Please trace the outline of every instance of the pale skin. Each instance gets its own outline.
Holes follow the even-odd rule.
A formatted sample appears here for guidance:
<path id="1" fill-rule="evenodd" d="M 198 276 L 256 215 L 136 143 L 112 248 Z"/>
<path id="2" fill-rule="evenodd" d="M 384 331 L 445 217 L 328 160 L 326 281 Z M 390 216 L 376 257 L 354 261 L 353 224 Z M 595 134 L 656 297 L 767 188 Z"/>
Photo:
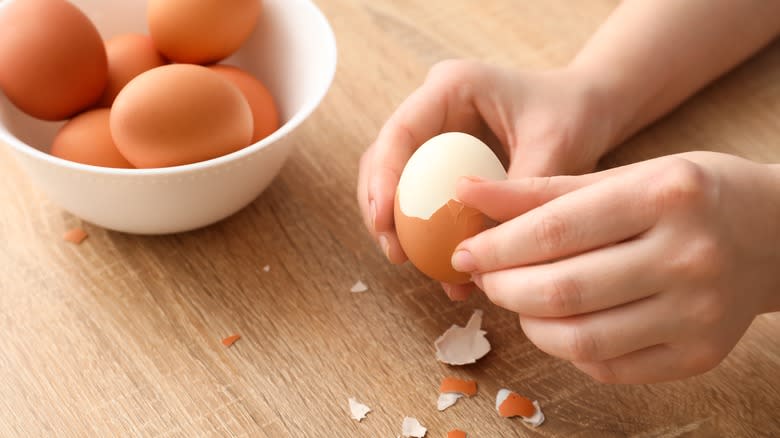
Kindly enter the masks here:
<path id="1" fill-rule="evenodd" d="M 599 381 L 615 383 L 649 383 L 690 377 L 715 367 L 733 348 L 757 314 L 780 310 L 780 166 L 760 164 L 724 154 L 695 151 L 590 174 L 605 153 L 768 44 L 780 34 L 780 0 L 660 0 L 656 1 L 628 0 L 621 4 L 569 64 L 561 69 L 533 73 L 500 69 L 474 61 L 448 61 L 434 66 L 423 84 L 395 110 L 361 160 L 357 195 L 366 225 L 391 263 L 403 263 L 406 259 L 394 231 L 392 209 L 397 180 L 409 156 L 427 139 L 447 130 L 469 132 L 504 150 L 510 158 L 509 180 L 500 183 L 463 178 L 456 189 L 460 200 L 500 222 L 498 226 L 461 243 L 451 259 L 455 269 L 471 273 L 475 283 L 494 303 L 517 313 L 525 335 L 543 351 L 567 360 Z M 442 285 L 451 299 L 466 300 L 474 285 Z"/>

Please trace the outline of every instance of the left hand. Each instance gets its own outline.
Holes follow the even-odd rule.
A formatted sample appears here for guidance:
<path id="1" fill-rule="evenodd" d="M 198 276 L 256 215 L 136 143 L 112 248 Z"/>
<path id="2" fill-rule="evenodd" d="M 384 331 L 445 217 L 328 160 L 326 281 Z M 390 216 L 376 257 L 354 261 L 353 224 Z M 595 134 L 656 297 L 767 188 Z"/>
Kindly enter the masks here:
<path id="1" fill-rule="evenodd" d="M 600 381 L 618 383 L 648 383 L 682 378 L 705 372 L 721 362 L 742 336 L 757 314 L 780 309 L 780 176 L 770 167 L 723 154 L 698 152 L 657 159 L 593 174 L 487 182 L 463 179 L 458 186 L 458 199 L 503 223 L 463 242 L 453 256 L 453 265 L 459 270 L 472 273 L 474 281 L 494 303 L 518 313 L 526 336 L 543 351 L 573 362 L 576 367 Z"/>

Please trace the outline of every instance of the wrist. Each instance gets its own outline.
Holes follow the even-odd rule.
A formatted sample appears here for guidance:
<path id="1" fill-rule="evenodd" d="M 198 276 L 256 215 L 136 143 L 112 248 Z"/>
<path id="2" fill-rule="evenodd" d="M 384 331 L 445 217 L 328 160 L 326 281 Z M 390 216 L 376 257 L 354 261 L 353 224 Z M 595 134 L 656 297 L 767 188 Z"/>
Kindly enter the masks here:
<path id="1" fill-rule="evenodd" d="M 632 127 L 642 104 L 640 91 L 629 89 L 626 82 L 621 80 L 618 72 L 610 72 L 606 69 L 588 65 L 589 64 L 576 58 L 566 68 L 569 75 L 580 85 L 588 111 L 595 115 L 593 122 L 606 127 L 606 131 L 604 137 L 602 154 L 605 154 L 619 145 L 634 133 Z"/>

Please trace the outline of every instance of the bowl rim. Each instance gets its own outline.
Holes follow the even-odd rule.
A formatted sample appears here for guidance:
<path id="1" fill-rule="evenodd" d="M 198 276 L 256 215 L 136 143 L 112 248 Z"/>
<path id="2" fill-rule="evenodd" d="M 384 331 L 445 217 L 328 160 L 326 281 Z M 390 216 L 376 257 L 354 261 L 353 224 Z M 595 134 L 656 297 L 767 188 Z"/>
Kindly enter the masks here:
<path id="1" fill-rule="evenodd" d="M 233 162 L 267 147 L 285 137 L 306 120 L 321 103 L 331 88 L 336 73 L 338 62 L 338 51 L 336 38 L 331 25 L 324 13 L 312 0 L 282 0 L 286 2 L 296 1 L 300 4 L 306 4 L 312 11 L 316 19 L 325 32 L 325 45 L 324 50 L 330 52 L 330 64 L 327 70 L 324 85 L 320 90 L 305 102 L 303 106 L 286 122 L 271 134 L 257 142 L 231 153 L 207 160 L 188 164 L 159 168 L 146 168 L 140 169 L 114 168 L 91 165 L 71 161 L 54 156 L 25 143 L 11 133 L 4 124 L 0 123 L 5 129 L 0 130 L 0 140 L 16 150 L 33 158 L 45 161 L 52 165 L 94 174 L 119 176 L 134 175 L 158 176 L 179 174 L 208 169 Z M 0 10 L 5 2 L 0 2 Z"/>

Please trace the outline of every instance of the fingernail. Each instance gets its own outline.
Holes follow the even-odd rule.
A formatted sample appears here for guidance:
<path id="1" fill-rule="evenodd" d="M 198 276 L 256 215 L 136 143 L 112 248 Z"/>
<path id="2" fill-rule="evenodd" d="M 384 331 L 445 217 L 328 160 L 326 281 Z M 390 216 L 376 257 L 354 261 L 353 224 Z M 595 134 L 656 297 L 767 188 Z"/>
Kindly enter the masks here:
<path id="1" fill-rule="evenodd" d="M 376 231 L 376 218 L 377 216 L 376 203 L 373 199 L 370 201 L 369 208 L 369 212 L 371 225 L 374 231 L 375 229 Z"/>
<path id="2" fill-rule="evenodd" d="M 382 250 L 382 251 L 388 260 L 390 260 L 390 252 L 389 241 L 385 235 L 380 235 L 379 238 L 379 243 Z"/>
<path id="3" fill-rule="evenodd" d="M 447 296 L 452 300 L 453 298 L 451 294 L 452 287 L 448 284 L 441 284 L 442 288 Z"/>
<path id="4" fill-rule="evenodd" d="M 486 179 L 476 176 L 466 176 L 462 178 L 470 182 L 477 183 L 485 182 L 487 180 Z"/>
<path id="5" fill-rule="evenodd" d="M 471 277 L 471 281 L 481 290 L 483 289 L 482 280 L 482 279 L 481 275 L 477 274 L 472 274 Z"/>
<path id="6" fill-rule="evenodd" d="M 469 251 L 465 250 L 458 250 L 452 257 L 451 263 L 453 267 L 456 271 L 463 272 L 472 272 L 476 270 L 476 262 L 473 256 Z"/>

